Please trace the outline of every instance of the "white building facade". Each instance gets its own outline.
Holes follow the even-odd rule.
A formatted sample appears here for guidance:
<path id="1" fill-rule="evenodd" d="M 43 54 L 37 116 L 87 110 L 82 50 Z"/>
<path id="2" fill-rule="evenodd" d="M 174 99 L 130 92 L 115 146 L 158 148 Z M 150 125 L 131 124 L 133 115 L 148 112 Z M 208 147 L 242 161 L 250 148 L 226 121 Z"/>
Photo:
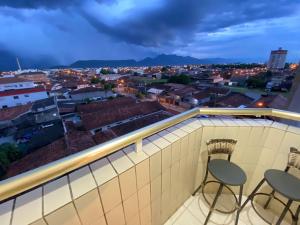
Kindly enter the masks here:
<path id="1" fill-rule="evenodd" d="M 26 104 L 39 100 L 43 99 L 48 98 L 47 92 L 46 92 L 44 88 L 38 88 L 32 88 L 17 90 L 12 90 L 0 92 L 0 108 L 5 108 L 17 106 Z"/>
<path id="2" fill-rule="evenodd" d="M 0 92 L 10 90 L 25 89 L 30 88 L 34 88 L 35 86 L 34 82 L 14 77 L 7 77 L 3 78 L 0 78 Z"/>

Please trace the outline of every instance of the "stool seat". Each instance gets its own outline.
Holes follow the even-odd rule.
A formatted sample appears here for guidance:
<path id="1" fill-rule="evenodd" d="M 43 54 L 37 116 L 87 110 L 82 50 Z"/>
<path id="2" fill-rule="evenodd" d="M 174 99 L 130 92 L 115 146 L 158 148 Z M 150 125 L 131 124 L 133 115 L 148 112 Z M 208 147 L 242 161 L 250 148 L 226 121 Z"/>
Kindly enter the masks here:
<path id="1" fill-rule="evenodd" d="M 264 177 L 268 184 L 277 192 L 289 199 L 296 201 L 300 201 L 300 179 L 286 172 L 279 170 L 274 169 L 270 169 L 265 172 Z"/>
<path id="2" fill-rule="evenodd" d="M 236 186 L 240 186 L 244 184 L 246 182 L 247 178 L 245 172 L 237 165 L 227 160 L 219 159 L 213 159 L 215 160 L 211 160 L 208 164 L 208 168 L 209 172 L 213 175 L 213 177 L 222 183 L 227 185 Z"/>

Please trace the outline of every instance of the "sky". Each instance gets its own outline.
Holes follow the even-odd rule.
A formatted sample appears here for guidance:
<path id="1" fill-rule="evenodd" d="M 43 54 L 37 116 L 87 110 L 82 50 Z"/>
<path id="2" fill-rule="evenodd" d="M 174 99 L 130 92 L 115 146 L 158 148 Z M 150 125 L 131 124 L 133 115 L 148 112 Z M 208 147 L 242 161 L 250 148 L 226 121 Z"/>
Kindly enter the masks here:
<path id="1" fill-rule="evenodd" d="M 300 61 L 300 0 L 47 0 L 0 0 L 0 59 L 7 55 L 35 61 L 47 61 L 53 64 L 69 64 L 77 60 L 96 59 L 139 59 L 164 53 L 201 58 L 217 58 L 243 59 L 256 62 L 263 62 L 267 61 L 271 50 L 280 47 L 288 50 L 288 61 Z"/>

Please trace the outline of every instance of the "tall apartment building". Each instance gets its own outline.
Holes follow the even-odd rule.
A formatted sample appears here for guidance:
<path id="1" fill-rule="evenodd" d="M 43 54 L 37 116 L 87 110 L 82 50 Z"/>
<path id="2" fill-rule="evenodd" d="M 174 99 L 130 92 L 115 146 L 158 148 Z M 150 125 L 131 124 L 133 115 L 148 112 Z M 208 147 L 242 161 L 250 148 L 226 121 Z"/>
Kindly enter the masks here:
<path id="1" fill-rule="evenodd" d="M 288 51 L 281 48 L 277 49 L 279 50 L 275 50 L 271 51 L 271 52 L 268 64 L 268 68 L 271 69 L 282 69 L 284 68 L 287 54 Z"/>

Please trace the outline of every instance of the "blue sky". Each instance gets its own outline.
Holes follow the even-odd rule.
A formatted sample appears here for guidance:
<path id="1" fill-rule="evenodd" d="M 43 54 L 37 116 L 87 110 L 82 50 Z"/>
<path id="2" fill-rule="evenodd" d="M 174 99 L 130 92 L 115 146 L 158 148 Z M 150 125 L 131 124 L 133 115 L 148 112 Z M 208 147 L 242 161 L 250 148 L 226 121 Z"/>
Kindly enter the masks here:
<path id="1" fill-rule="evenodd" d="M 163 53 L 194 56 L 200 58 L 221 57 L 225 58 L 244 59 L 263 62 L 267 60 L 270 50 L 280 47 L 289 50 L 288 61 L 300 61 L 300 0 L 168 0 L 39 0 L 0 0 L 0 51 L 13 55 L 34 60 L 45 59 L 49 60 L 56 64 L 67 64 L 79 59 L 125 59 L 129 58 L 138 59 Z"/>

